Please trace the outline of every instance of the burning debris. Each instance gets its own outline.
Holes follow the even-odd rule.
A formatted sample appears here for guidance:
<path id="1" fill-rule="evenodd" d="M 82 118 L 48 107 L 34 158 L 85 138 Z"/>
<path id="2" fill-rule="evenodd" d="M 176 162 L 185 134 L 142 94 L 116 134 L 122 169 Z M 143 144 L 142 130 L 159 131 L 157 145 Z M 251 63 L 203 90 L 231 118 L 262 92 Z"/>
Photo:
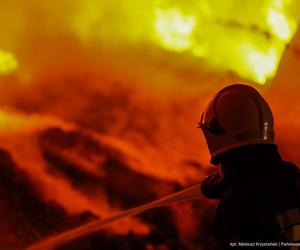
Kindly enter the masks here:
<path id="1" fill-rule="evenodd" d="M 89 136 L 73 130 L 65 131 L 59 128 L 51 128 L 40 133 L 38 143 L 45 162 L 44 170 L 46 174 L 58 181 L 63 178 L 73 190 L 73 199 L 77 192 L 77 200 L 70 202 L 70 197 L 64 197 L 66 200 L 45 198 L 45 188 L 51 188 L 51 186 L 38 186 L 33 174 L 20 169 L 7 152 L 1 151 L 1 204 L 3 204 L 3 214 L 7 210 L 9 220 L 3 220 L 7 228 L 18 227 L 11 230 L 14 238 L 6 244 L 6 249 L 16 249 L 25 247 L 29 244 L 41 239 L 45 236 L 60 232 L 96 218 L 106 217 L 105 207 L 110 209 L 111 214 L 117 208 L 123 209 L 149 201 L 160 195 L 170 193 L 182 187 L 175 182 L 165 181 L 133 171 L 127 164 L 130 164 L 118 150 L 101 143 Z M 181 245 L 184 250 L 187 244 L 193 244 L 186 238 L 184 232 L 180 237 L 180 231 L 188 226 L 184 221 L 193 221 L 187 214 L 183 220 L 177 207 L 174 206 L 170 208 L 158 209 L 141 216 L 141 223 L 134 219 L 128 219 L 114 224 L 103 231 L 89 236 L 78 243 L 70 249 L 91 249 L 115 244 L 116 249 L 124 249 L 124 244 L 135 244 L 143 249 L 148 245 L 163 245 L 168 249 L 176 249 Z M 189 204 L 186 208 L 193 214 L 194 213 L 201 217 L 203 212 L 198 211 L 201 207 L 206 209 L 207 205 L 203 201 Z M 84 204 L 80 205 L 80 195 L 89 199 L 90 205 L 84 209 Z M 198 222 L 190 224 L 192 228 L 202 229 Z M 191 235 L 197 238 L 198 234 L 189 233 L 188 238 L 192 239 Z M 77 210 L 71 209 L 70 205 L 77 206 Z M 21 235 L 14 234 L 14 230 L 21 233 Z M 65 192 L 60 186 L 60 192 Z M 78 212 L 78 206 L 82 208 Z M 125 239 L 122 235 L 128 235 Z M 107 200 L 103 199 L 108 195 Z M 178 241 L 181 237 L 182 242 Z M 88 246 L 92 248 L 84 248 Z"/>

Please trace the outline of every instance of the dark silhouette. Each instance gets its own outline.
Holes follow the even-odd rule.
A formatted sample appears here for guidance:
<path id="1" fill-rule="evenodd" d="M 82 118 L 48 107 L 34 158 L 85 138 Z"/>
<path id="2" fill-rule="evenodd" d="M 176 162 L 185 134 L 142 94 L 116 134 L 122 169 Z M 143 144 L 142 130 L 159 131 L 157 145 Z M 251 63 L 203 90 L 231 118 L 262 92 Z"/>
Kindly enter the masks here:
<path id="1" fill-rule="evenodd" d="M 202 183 L 202 192 L 208 199 L 220 199 L 212 232 L 216 237 L 222 249 L 240 249 L 259 249 L 263 243 L 266 249 L 299 249 L 296 247 L 292 248 L 292 243 L 300 242 L 300 170 L 293 164 L 282 160 L 274 141 L 273 117 L 268 105 L 256 90 L 246 85 L 231 85 L 218 92 L 203 114 L 200 124 L 208 144 L 212 157 L 211 162 L 219 167 L 220 172 L 209 176 Z"/>

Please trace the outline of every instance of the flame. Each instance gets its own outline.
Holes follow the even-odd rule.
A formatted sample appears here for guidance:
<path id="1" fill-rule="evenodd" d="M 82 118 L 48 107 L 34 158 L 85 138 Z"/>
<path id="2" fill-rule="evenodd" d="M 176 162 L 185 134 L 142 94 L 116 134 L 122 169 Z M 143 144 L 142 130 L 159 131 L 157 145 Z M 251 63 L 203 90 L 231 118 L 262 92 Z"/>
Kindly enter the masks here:
<path id="1" fill-rule="evenodd" d="M 156 19 L 155 28 L 160 45 L 169 50 L 180 52 L 184 51 L 189 52 L 194 56 L 203 58 L 217 67 L 224 68 L 232 70 L 241 76 L 260 84 L 265 84 L 267 80 L 272 78 L 275 74 L 286 43 L 290 41 L 297 28 L 296 20 L 285 9 L 292 4 L 290 0 L 286 1 L 282 0 L 274 0 L 267 3 L 262 8 L 259 1 L 251 1 L 250 7 L 256 8 L 264 14 L 250 13 L 260 19 L 256 20 L 249 17 L 250 12 L 246 8 L 242 9 L 237 5 L 228 1 L 218 2 L 216 7 L 213 2 L 206 1 L 202 1 L 201 5 L 195 4 L 195 8 L 190 10 L 188 14 L 183 14 L 180 7 L 176 8 L 172 4 L 169 9 L 163 9 L 159 8 L 155 9 Z M 236 16 L 231 15 L 235 12 Z"/>
<path id="2" fill-rule="evenodd" d="M 238 2 L 226 0 L 216 2 L 207 0 L 200 1 L 190 0 L 183 5 L 181 1 L 159 0 L 149 2 L 143 1 L 137 2 L 133 0 L 122 1 L 116 5 L 111 5 L 109 1 L 98 1 L 92 0 L 86 1 L 78 0 L 71 3 L 65 0 L 56 5 L 44 5 L 36 3 L 37 13 L 28 19 L 32 3 L 20 3 L 20 8 L 15 4 L 11 3 L 5 4 L 1 14 L 4 19 L 2 23 L 6 23 L 15 18 L 16 23 L 11 25 L 10 29 L 6 29 L 8 35 L 2 45 L 12 44 L 11 47 L 20 48 L 16 42 L 22 34 L 21 29 L 26 29 L 34 23 L 36 34 L 42 38 L 52 33 L 62 34 L 66 37 L 71 37 L 79 39 L 87 45 L 96 44 L 100 47 L 112 47 L 117 44 L 125 46 L 149 44 L 177 53 L 184 53 L 194 57 L 202 59 L 217 70 L 223 71 L 227 70 L 232 71 L 241 77 L 260 84 L 264 84 L 273 77 L 276 71 L 286 44 L 290 41 L 298 27 L 298 17 L 292 10 L 299 8 L 296 0 L 261 0 L 247 1 L 243 9 Z M 10 72 L 16 69 L 18 65 L 16 57 L 20 51 L 16 51 L 16 55 L 0 51 L 0 73 Z M 20 60 L 30 69 L 30 62 L 23 58 L 25 52 L 21 50 Z M 43 47 L 42 43 L 47 44 L 47 40 L 40 39 L 40 43 L 36 44 L 38 50 Z M 53 22 L 42 22 L 37 20 L 50 16 Z M 12 9 L 23 9 L 16 17 L 12 13 Z M 62 15 L 58 9 L 65 9 L 66 13 Z M 26 37 L 22 41 L 27 44 Z M 248 44 L 246 50 L 244 44 Z M 29 69 L 19 69 L 25 71 Z M 254 63 L 257 67 L 253 68 Z"/>
<path id="3" fill-rule="evenodd" d="M 36 114 L 28 115 L 15 111 L 11 111 L 3 109 L 0 109 L 0 136 L 7 135 L 17 134 L 18 132 L 22 132 L 22 133 L 31 131 L 40 130 L 53 126 L 58 126 L 68 130 L 75 127 L 74 125 L 68 124 L 52 116 L 43 116 Z"/>
<path id="4" fill-rule="evenodd" d="M 10 73 L 16 69 L 18 65 L 17 61 L 13 54 L 9 52 L 7 52 L 0 50 L 0 76 L 2 73 L 2 75 Z"/>
<path id="5" fill-rule="evenodd" d="M 267 14 L 267 22 L 271 30 L 271 33 L 277 37 L 279 39 L 285 42 L 289 42 L 295 32 L 297 25 L 296 21 L 291 18 L 290 16 L 285 13 L 284 2 L 288 3 L 288 5 L 290 1 L 276 0 L 277 1 L 273 1 L 271 7 L 268 9 Z"/>
<path id="6" fill-rule="evenodd" d="M 240 50 L 240 54 L 245 57 L 244 62 L 245 68 L 251 68 L 251 73 L 245 72 L 245 76 L 250 76 L 256 83 L 264 84 L 268 78 L 272 78 L 276 71 L 277 66 L 279 62 L 279 58 L 278 51 L 276 47 L 272 47 L 268 48 L 268 50 L 263 52 L 258 50 L 257 48 L 250 44 L 241 44 L 239 48 Z"/>
<path id="7" fill-rule="evenodd" d="M 179 52 L 183 51 L 189 48 L 192 44 L 192 37 L 191 35 L 195 25 L 195 18 L 192 16 L 183 16 L 178 9 L 171 9 L 165 10 L 157 9 L 155 15 L 156 13 L 156 18 L 155 29 L 157 33 L 158 38 L 160 39 L 163 46 L 168 49 L 172 49 Z"/>

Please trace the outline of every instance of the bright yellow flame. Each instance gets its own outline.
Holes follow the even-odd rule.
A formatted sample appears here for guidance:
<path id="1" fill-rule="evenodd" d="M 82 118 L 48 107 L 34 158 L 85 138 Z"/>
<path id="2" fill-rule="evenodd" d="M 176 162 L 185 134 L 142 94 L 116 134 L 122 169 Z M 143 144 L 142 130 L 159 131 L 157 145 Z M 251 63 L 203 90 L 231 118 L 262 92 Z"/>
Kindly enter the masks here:
<path id="1" fill-rule="evenodd" d="M 280 39 L 286 42 L 290 40 L 293 33 L 295 29 L 296 23 L 293 21 L 289 21 L 285 15 L 281 12 L 278 10 L 271 8 L 268 12 L 267 21 L 270 26 L 272 33 Z"/>
<path id="2" fill-rule="evenodd" d="M 155 26 L 157 34 L 161 41 L 164 47 L 177 51 L 183 51 L 189 48 L 192 44 L 192 33 L 196 22 L 194 16 L 184 16 L 180 11 L 176 9 L 172 9 L 166 10 L 156 9 L 156 17 Z"/>
<path id="3" fill-rule="evenodd" d="M 245 58 L 245 68 L 250 68 L 251 70 L 251 74 L 253 75 L 242 75 L 247 78 L 254 79 L 257 83 L 264 84 L 269 77 L 272 77 L 275 73 L 277 66 L 279 62 L 278 57 L 279 57 L 278 48 L 274 47 L 270 47 L 267 52 L 260 51 L 260 50 L 254 47 L 250 44 L 240 45 L 240 51 L 241 55 Z"/>
<path id="4" fill-rule="evenodd" d="M 185 8 L 189 15 L 183 15 L 183 6 L 180 6 L 179 2 L 166 0 L 164 3 L 168 3 L 168 8 L 159 6 L 156 8 L 154 25 L 157 38 L 156 42 L 165 49 L 178 52 L 187 51 L 196 57 L 201 57 L 211 64 L 223 69 L 234 71 L 240 76 L 260 84 L 264 84 L 275 75 L 278 65 L 286 44 L 290 41 L 297 28 L 297 23 L 294 17 L 287 11 L 291 6 L 294 0 L 269 0 L 262 3 L 261 0 L 253 0 L 245 1 L 247 8 L 241 6 L 230 0 L 217 1 L 203 0 L 198 2 L 194 1 L 190 8 Z"/>
<path id="5" fill-rule="evenodd" d="M 116 1 L 104 0 L 80 0 L 70 1 L 53 0 L 46 4 L 42 1 L 35 1 L 35 9 L 52 22 L 39 22 L 39 15 L 32 15 L 32 5 L 26 1 L 10 1 L 0 8 L 0 17 L 5 33 L 2 40 L 3 46 L 13 46 L 13 42 L 19 48 L 16 41 L 20 42 L 20 38 L 29 26 L 34 28 L 28 34 L 28 39 L 39 37 L 40 34 L 48 35 L 52 38 L 65 34 L 62 38 L 62 44 L 64 38 L 76 36 L 79 40 L 92 47 L 96 46 L 106 49 L 133 47 L 138 44 L 149 45 L 152 41 L 158 47 L 177 52 L 187 52 L 195 57 L 200 57 L 208 64 L 220 69 L 232 71 L 245 78 L 262 84 L 274 76 L 279 61 L 284 50 L 284 45 L 289 42 L 297 28 L 297 20 L 300 16 L 298 10 L 300 5 L 298 0 L 162 0 L 142 1 L 132 0 Z M 0 51 L 0 74 L 10 72 L 17 67 L 17 62 L 12 54 Z M 252 48 L 250 54 L 244 53 L 243 44 L 250 44 Z M 6 28 L 6 24 L 12 20 L 16 21 L 13 26 Z M 37 36 L 30 37 L 36 32 Z M 16 12 L 20 8 L 22 13 Z M 13 4 L 9 2 L 19 2 Z M 43 47 L 42 42 L 39 46 Z"/>
<path id="6" fill-rule="evenodd" d="M 0 51 L 0 74 L 6 74 L 10 73 L 17 68 L 17 62 L 15 58 L 12 53 L 2 51 L 1 49 Z"/>

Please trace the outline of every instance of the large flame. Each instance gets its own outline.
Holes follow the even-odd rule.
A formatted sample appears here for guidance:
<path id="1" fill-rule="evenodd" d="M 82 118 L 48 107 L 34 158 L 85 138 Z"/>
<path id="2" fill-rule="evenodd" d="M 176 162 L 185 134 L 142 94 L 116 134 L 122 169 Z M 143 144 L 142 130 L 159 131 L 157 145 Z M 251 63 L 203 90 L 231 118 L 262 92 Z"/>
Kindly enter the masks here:
<path id="1" fill-rule="evenodd" d="M 291 40 L 297 28 L 298 17 L 294 10 L 300 6 L 296 0 L 263 0 L 245 1 L 244 6 L 238 1 L 227 0 L 219 1 L 202 0 L 202 1 L 190 0 L 186 2 L 165 0 L 157 1 L 139 1 L 129 0 L 112 4 L 108 1 L 84 1 L 78 0 L 71 2 L 65 0 L 59 3 L 45 4 L 32 0 L 25 3 L 5 3 L 1 9 L 3 31 L 3 46 L 12 48 L 18 57 L 27 57 L 25 49 L 27 36 L 23 36 L 23 31 L 41 39 L 36 49 L 46 46 L 47 42 L 46 37 L 55 39 L 54 34 L 71 38 L 81 39 L 85 44 L 98 43 L 100 47 L 107 46 L 114 46 L 121 43 L 125 44 L 141 44 L 145 43 L 156 45 L 168 50 L 179 53 L 186 52 L 211 64 L 217 69 L 234 71 L 239 76 L 257 83 L 262 84 L 273 77 L 276 71 L 286 44 Z M 0 73 L 13 71 L 17 65 L 15 58 L 11 53 L 0 51 Z M 28 70 L 29 66 L 27 60 L 23 61 L 24 70 Z M 32 8 L 37 10 L 31 15 Z M 4 26 L 8 23 L 8 28 Z"/>
<path id="2" fill-rule="evenodd" d="M 157 9 L 156 12 L 157 17 L 156 19 L 155 28 L 159 39 L 161 39 L 162 45 L 168 49 L 172 49 L 176 51 L 182 51 L 186 50 L 192 46 L 192 32 L 194 28 L 196 20 L 193 16 L 183 16 L 179 10 L 175 9 L 169 9 L 163 12 L 161 9 Z"/>
<path id="3" fill-rule="evenodd" d="M 155 31 L 156 30 L 160 44 L 167 49 L 177 51 L 186 51 L 192 53 L 194 56 L 203 58 L 209 62 L 220 67 L 234 71 L 241 76 L 257 83 L 263 84 L 269 79 L 273 77 L 275 73 L 286 43 L 290 41 L 297 27 L 296 21 L 286 9 L 292 6 L 292 1 L 275 0 L 273 1 L 265 1 L 261 7 L 261 1 L 247 1 L 244 9 L 235 1 L 197 1 L 193 2 L 194 6 L 189 8 L 186 14 L 179 4 L 169 4 L 164 8 L 158 8 L 155 10 L 156 16 Z M 257 12 L 253 14 L 254 8 L 257 8 Z"/>

